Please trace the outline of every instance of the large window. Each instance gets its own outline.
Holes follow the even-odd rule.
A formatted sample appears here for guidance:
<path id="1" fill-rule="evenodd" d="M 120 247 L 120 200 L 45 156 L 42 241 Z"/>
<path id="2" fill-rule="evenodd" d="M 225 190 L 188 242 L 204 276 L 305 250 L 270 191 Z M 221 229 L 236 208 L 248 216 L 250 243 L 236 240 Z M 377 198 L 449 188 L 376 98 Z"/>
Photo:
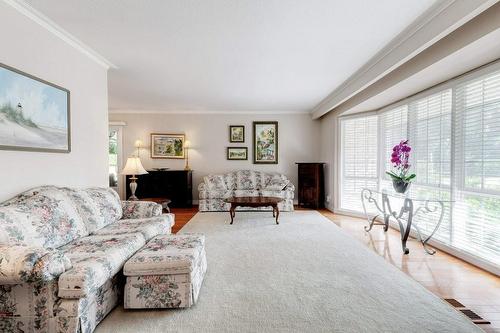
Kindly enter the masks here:
<path id="1" fill-rule="evenodd" d="M 377 163 L 377 115 L 373 116 L 349 119 L 341 122 L 342 142 L 342 170 L 341 185 L 342 189 L 341 202 L 341 208 L 353 211 L 361 211 L 360 193 L 363 188 L 368 188 L 376 190 L 378 186 Z"/>
<path id="2" fill-rule="evenodd" d="M 362 187 L 391 191 L 391 181 L 384 173 L 391 168 L 389 160 L 392 147 L 407 138 L 413 149 L 410 163 L 417 176 L 410 190 L 413 195 L 437 197 L 451 200 L 452 204 L 446 207 L 444 221 L 435 237 L 438 241 L 461 252 L 477 258 L 481 261 L 500 265 L 500 69 L 500 63 L 456 80 L 411 98 L 393 107 L 389 107 L 373 115 L 341 118 L 341 152 L 340 197 L 339 206 L 340 210 L 361 211 L 359 195 Z M 424 233 L 432 231 L 433 221 L 421 217 L 417 222 Z"/>

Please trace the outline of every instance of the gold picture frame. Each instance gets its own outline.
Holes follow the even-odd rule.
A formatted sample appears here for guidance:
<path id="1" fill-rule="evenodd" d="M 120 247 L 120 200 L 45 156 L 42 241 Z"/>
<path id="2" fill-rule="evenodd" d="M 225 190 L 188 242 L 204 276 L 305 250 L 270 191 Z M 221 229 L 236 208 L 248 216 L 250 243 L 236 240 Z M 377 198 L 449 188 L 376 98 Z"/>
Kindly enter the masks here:
<path id="1" fill-rule="evenodd" d="M 185 135 L 183 134 L 152 133 L 150 134 L 151 140 L 151 159 L 185 159 Z"/>

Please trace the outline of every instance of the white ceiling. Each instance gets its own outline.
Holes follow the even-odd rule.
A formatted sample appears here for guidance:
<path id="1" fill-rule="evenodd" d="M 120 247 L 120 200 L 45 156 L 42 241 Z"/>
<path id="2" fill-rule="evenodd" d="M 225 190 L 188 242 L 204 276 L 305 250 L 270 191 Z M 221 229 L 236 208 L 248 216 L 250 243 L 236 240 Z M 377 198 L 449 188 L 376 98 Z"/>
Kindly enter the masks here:
<path id="1" fill-rule="evenodd" d="M 117 66 L 109 72 L 109 109 L 171 111 L 277 111 L 308 112 L 387 44 L 392 39 L 433 4 L 435 0 L 197 0 L 150 0 L 146 1 L 128 0 L 27 0 L 29 4 L 41 12 Z"/>

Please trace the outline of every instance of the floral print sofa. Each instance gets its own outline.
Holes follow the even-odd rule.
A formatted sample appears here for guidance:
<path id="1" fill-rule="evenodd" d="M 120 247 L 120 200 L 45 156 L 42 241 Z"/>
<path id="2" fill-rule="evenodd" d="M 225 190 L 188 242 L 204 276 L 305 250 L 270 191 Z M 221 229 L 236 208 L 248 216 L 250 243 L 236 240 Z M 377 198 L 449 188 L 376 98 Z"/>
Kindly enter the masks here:
<path id="1" fill-rule="evenodd" d="M 199 194 L 199 210 L 203 212 L 210 211 L 229 211 L 231 205 L 223 201 L 232 196 L 240 197 L 247 196 L 268 196 L 279 197 L 285 200 L 278 204 L 279 211 L 294 211 L 293 203 L 295 187 L 284 175 L 277 173 L 271 173 L 249 170 L 241 170 L 220 175 L 211 175 L 205 176 L 203 182 L 198 186 Z M 268 208 L 254 208 L 252 209 L 269 209 Z M 251 208 L 242 208 L 246 210 Z"/>
<path id="2" fill-rule="evenodd" d="M 170 214 L 162 214 L 162 206 L 152 202 L 122 201 L 112 189 L 102 188 L 75 189 L 50 186 L 42 186 L 22 193 L 0 205 L 0 332 L 92 332 L 96 326 L 120 300 L 123 289 L 123 279 L 119 273 L 125 262 L 149 240 L 157 235 L 170 233 L 175 218 Z"/>

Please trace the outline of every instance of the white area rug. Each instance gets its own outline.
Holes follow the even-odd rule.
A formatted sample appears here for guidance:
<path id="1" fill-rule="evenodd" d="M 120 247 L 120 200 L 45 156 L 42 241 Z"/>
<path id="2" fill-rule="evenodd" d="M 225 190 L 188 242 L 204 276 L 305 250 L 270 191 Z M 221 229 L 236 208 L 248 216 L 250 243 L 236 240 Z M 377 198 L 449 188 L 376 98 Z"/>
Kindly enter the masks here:
<path id="1" fill-rule="evenodd" d="M 116 309 L 99 325 L 97 332 L 289 332 L 483 332 L 458 312 L 347 234 L 320 214 L 313 211 L 300 211 L 293 213 L 281 213 L 279 226 L 275 224 L 270 212 L 237 212 L 234 224 L 228 225 L 229 213 L 199 213 L 183 228 L 182 232 L 205 232 L 208 261 L 208 272 L 197 304 L 193 308 L 182 310 L 172 310 L 124 311 L 121 307 Z"/>

